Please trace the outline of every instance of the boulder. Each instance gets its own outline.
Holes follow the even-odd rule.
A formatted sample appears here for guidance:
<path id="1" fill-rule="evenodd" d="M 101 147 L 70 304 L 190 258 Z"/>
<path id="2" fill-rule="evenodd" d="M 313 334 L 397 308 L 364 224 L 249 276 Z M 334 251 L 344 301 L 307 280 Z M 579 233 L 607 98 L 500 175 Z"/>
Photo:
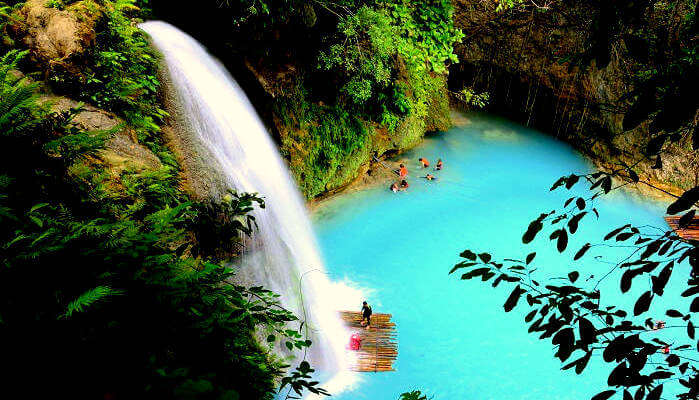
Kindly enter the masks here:
<path id="1" fill-rule="evenodd" d="M 94 45 L 96 37 L 96 25 L 102 15 L 101 9 L 97 3 L 91 0 L 78 1 L 62 9 L 51 7 L 46 0 L 29 0 L 16 13 L 8 30 L 13 39 L 23 43 L 30 51 L 30 59 L 47 72 L 58 69 L 73 73 L 78 73 L 90 48 Z"/>
<path id="2" fill-rule="evenodd" d="M 83 105 L 81 109 L 73 119 L 72 123 L 81 130 L 94 131 L 113 131 L 112 137 L 106 141 L 104 148 L 96 156 L 116 175 L 124 169 L 149 170 L 158 170 L 162 165 L 160 159 L 149 149 L 138 142 L 137 138 L 133 131 L 126 126 L 121 119 L 109 112 L 90 105 Z M 80 103 L 68 98 L 57 96 L 47 96 L 42 99 L 50 104 L 52 111 L 61 112 L 76 108 Z"/>

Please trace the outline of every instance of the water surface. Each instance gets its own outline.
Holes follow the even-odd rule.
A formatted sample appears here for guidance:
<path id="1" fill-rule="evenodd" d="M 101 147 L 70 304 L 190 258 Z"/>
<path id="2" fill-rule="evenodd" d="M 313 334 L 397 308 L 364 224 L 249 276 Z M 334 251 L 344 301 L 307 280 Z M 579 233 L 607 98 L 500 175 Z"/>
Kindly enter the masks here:
<path id="1" fill-rule="evenodd" d="M 583 219 L 579 232 L 571 239 L 568 251 L 560 256 L 545 235 L 540 235 L 531 246 L 522 245 L 521 236 L 529 222 L 541 212 L 559 208 L 566 199 L 579 191 L 548 191 L 553 182 L 562 175 L 589 171 L 592 166 L 568 146 L 547 136 L 506 121 L 485 115 L 468 114 L 469 124 L 427 138 L 421 146 L 402 156 L 409 160 L 411 186 L 408 191 L 394 194 L 384 187 L 346 194 L 331 200 L 314 214 L 315 226 L 331 278 L 335 280 L 348 279 L 366 289 L 367 297 L 375 312 L 391 313 L 398 327 L 399 355 L 394 373 L 364 374 L 361 385 L 336 397 L 340 399 L 395 399 L 403 391 L 419 389 L 438 400 L 586 399 L 605 388 L 609 367 L 594 359 L 581 377 L 572 371 L 561 371 L 550 341 L 542 341 L 527 333 L 523 318 L 527 309 L 521 306 L 512 313 L 504 314 L 502 306 L 512 286 L 502 285 L 496 289 L 479 281 L 462 281 L 446 274 L 465 248 L 489 252 L 501 258 L 522 257 L 534 250 L 539 251 L 535 263 L 543 276 L 565 276 L 569 271 L 574 252 L 587 241 L 598 242 L 610 230 L 628 222 L 664 226 L 661 205 L 643 201 L 619 192 L 596 203 L 600 213 L 599 223 Z M 607 248 L 588 252 L 581 279 L 608 271 L 609 267 L 603 260 L 595 260 L 594 255 L 619 256 L 627 249 Z M 444 160 L 445 170 L 433 173 L 439 177 L 436 183 L 417 178 L 425 172 L 418 168 L 418 157 Z M 617 288 L 619 275 L 613 275 L 603 286 L 603 301 L 620 305 L 633 304 L 634 298 L 621 297 Z M 674 278 L 668 287 L 668 293 L 679 283 Z M 358 311 L 362 299 L 356 299 Z"/>

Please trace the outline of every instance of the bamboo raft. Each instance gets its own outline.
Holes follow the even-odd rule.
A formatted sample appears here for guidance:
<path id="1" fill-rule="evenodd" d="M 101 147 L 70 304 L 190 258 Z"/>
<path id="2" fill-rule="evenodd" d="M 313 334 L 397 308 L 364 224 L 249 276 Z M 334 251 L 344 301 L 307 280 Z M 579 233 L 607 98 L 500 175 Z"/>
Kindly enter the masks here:
<path id="1" fill-rule="evenodd" d="M 362 315 L 360 312 L 347 311 L 340 311 L 340 316 L 353 335 L 356 332 L 361 338 L 361 345 L 359 350 L 348 350 L 356 357 L 351 357 L 353 360 L 350 369 L 357 372 L 381 372 L 396 371 L 393 367 L 393 363 L 397 357 L 396 325 L 391 320 L 391 314 L 373 314 L 371 317 L 371 327 L 367 329 L 361 325 Z"/>
<path id="2" fill-rule="evenodd" d="M 679 229 L 679 222 L 680 216 L 666 216 L 665 219 L 669 226 L 674 230 L 676 234 L 684 239 L 691 240 L 699 240 L 699 218 L 694 218 L 686 228 Z"/>

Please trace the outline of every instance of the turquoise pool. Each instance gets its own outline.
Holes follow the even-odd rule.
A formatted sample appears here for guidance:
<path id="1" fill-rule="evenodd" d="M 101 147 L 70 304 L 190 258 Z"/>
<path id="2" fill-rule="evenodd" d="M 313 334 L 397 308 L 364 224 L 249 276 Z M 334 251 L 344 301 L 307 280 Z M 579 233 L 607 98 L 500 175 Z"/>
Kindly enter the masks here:
<path id="1" fill-rule="evenodd" d="M 540 234 L 531 246 L 522 245 L 521 236 L 529 222 L 541 212 L 557 208 L 572 194 L 566 190 L 549 192 L 550 185 L 561 175 L 591 170 L 591 165 L 567 145 L 552 138 L 501 119 L 485 115 L 467 114 L 468 124 L 427 138 L 422 145 L 401 157 L 409 160 L 411 186 L 406 192 L 392 193 L 385 187 L 345 194 L 329 201 L 314 214 L 314 224 L 331 278 L 335 280 L 347 279 L 363 289 L 375 312 L 391 313 L 398 327 L 399 355 L 394 373 L 362 374 L 362 382 L 353 389 L 334 397 L 340 399 L 394 400 L 404 391 L 419 389 L 438 400 L 474 399 L 485 400 L 535 399 L 544 400 L 587 399 L 604 388 L 610 367 L 595 359 L 580 377 L 572 371 L 561 371 L 550 342 L 529 334 L 523 320 L 527 308 L 521 306 L 511 313 L 504 313 L 502 306 L 512 286 L 502 284 L 496 289 L 479 281 L 462 281 L 446 274 L 465 248 L 488 252 L 499 258 L 522 257 L 535 249 L 539 277 L 565 276 L 569 272 L 573 254 L 585 241 L 599 242 L 608 231 L 627 222 L 664 227 L 662 204 L 643 201 L 627 194 L 617 193 L 597 202 L 601 218 L 584 220 L 578 233 L 572 237 L 568 251 L 560 256 L 548 241 L 548 233 Z M 580 279 L 607 271 L 610 266 L 596 256 L 614 257 L 627 252 L 625 248 L 607 248 L 602 251 L 593 248 L 588 255 Z M 418 157 L 443 158 L 445 167 L 434 183 L 418 178 Z M 617 288 L 619 275 L 614 275 L 603 284 L 603 301 L 617 305 L 634 304 L 635 296 L 621 296 Z M 666 296 L 653 306 L 661 306 L 675 295 L 672 289 L 677 283 L 676 275 L 667 287 Z M 357 311 L 363 299 L 357 298 Z"/>

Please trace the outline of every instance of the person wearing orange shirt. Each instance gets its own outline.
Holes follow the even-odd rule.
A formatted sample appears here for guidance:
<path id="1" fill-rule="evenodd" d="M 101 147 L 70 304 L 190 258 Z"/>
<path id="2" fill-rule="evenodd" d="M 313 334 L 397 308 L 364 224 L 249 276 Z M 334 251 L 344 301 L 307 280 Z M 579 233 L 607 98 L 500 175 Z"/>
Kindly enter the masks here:
<path id="1" fill-rule="evenodd" d="M 428 160 L 424 158 L 419 158 L 419 160 L 422 164 L 423 168 L 428 168 L 430 164 Z"/>
<path id="2" fill-rule="evenodd" d="M 408 171 L 404 164 L 400 164 L 398 172 L 401 179 L 405 179 L 407 177 L 408 173 Z"/>

